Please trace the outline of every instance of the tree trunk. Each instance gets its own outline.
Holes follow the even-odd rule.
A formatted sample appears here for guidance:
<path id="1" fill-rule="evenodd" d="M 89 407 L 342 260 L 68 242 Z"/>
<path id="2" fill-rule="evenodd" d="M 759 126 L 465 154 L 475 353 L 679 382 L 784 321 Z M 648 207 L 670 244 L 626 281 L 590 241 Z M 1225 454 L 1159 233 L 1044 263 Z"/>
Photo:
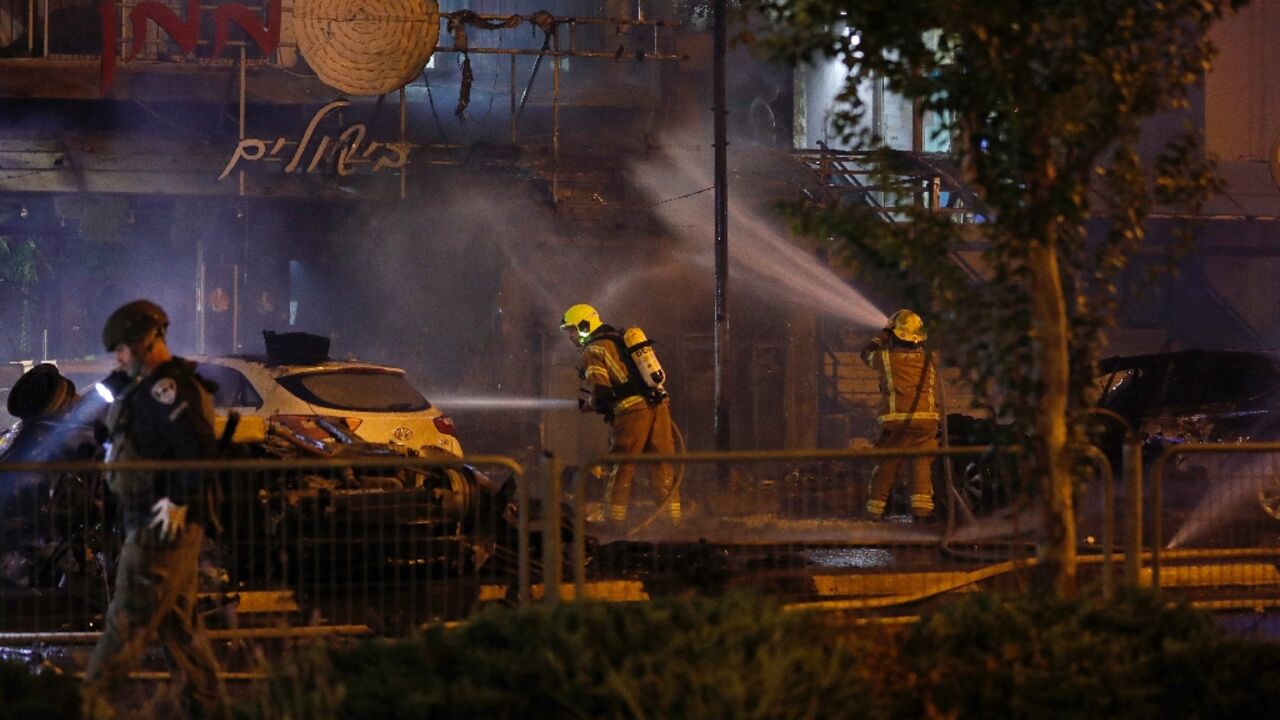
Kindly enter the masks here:
<path id="1" fill-rule="evenodd" d="M 1068 327 L 1065 302 L 1053 234 L 1051 229 L 1044 242 L 1034 244 L 1027 256 L 1033 284 L 1033 335 L 1036 341 L 1036 361 L 1042 386 L 1036 421 L 1039 444 L 1036 450 L 1045 499 L 1045 534 L 1037 549 L 1039 562 L 1052 576 L 1055 590 L 1059 596 L 1073 595 L 1076 589 L 1076 545 L 1072 481 L 1067 461 L 1067 437 L 1066 414 L 1069 385 Z"/>

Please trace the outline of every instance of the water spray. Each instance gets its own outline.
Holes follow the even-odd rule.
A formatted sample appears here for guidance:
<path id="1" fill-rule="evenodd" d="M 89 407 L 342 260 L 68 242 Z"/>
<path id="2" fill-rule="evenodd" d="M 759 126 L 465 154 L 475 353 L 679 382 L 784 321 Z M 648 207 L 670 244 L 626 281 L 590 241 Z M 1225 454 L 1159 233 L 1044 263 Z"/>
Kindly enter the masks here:
<path id="1" fill-rule="evenodd" d="M 734 248 L 729 272 L 764 296 L 788 301 L 849 322 L 863 328 L 882 328 L 886 320 L 886 315 L 810 250 L 787 234 L 779 219 L 754 209 L 751 203 L 734 197 L 729 204 L 728 217 Z M 654 199 L 656 211 L 670 228 L 680 228 L 696 264 L 709 265 L 713 259 L 705 254 L 700 239 L 709 233 L 706 219 L 711 217 L 710 198 L 696 193 L 685 193 L 677 200 L 670 196 L 685 188 L 700 188 L 711 184 L 703 159 L 692 153 L 679 152 L 679 148 L 699 145 L 697 140 L 675 138 L 675 144 L 665 148 L 661 162 L 641 164 L 634 168 L 634 176 L 638 184 Z"/>

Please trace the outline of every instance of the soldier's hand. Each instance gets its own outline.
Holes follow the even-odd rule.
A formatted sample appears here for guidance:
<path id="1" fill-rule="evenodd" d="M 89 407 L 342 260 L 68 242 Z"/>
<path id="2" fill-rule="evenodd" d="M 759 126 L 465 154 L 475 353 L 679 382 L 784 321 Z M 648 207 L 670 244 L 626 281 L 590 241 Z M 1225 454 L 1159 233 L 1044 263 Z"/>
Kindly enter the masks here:
<path id="1" fill-rule="evenodd" d="M 153 517 L 149 527 L 159 529 L 160 539 L 168 541 L 178 537 L 185 525 L 187 506 L 173 503 L 169 498 L 165 497 L 157 501 L 152 507 Z"/>

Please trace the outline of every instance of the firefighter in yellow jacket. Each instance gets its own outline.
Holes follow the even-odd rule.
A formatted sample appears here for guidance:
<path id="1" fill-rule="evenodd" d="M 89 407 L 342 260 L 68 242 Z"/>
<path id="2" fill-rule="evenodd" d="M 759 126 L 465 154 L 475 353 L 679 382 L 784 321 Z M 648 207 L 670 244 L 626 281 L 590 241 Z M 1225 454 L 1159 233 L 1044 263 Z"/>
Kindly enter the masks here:
<path id="1" fill-rule="evenodd" d="M 582 350 L 582 377 L 589 385 L 589 396 L 580 402 L 581 411 L 600 413 L 611 426 L 610 452 L 622 454 L 650 453 L 671 454 L 675 449 L 669 399 L 664 387 L 665 375 L 657 361 L 650 342 L 638 328 L 627 328 L 621 331 L 603 323 L 598 312 L 591 305 L 577 304 L 565 312 L 560 326 Z M 605 496 L 605 519 L 619 527 L 626 524 L 635 464 L 623 463 L 613 467 L 606 481 Z M 663 463 L 654 466 L 650 484 L 655 501 L 673 523 L 681 520 L 681 506 L 671 464 Z"/>
<path id="2" fill-rule="evenodd" d="M 873 338 L 861 352 L 862 360 L 879 374 L 882 399 L 878 419 L 882 429 L 876 448 L 919 449 L 938 447 L 939 414 L 935 400 L 936 362 L 922 344 L 927 338 L 922 319 L 912 310 L 902 309 L 893 314 L 887 327 Z M 896 476 L 904 461 L 910 464 L 910 502 L 913 519 L 917 522 L 933 522 L 934 506 L 931 468 L 932 458 L 887 458 L 873 470 L 866 509 L 869 516 L 876 520 L 883 517 Z"/>

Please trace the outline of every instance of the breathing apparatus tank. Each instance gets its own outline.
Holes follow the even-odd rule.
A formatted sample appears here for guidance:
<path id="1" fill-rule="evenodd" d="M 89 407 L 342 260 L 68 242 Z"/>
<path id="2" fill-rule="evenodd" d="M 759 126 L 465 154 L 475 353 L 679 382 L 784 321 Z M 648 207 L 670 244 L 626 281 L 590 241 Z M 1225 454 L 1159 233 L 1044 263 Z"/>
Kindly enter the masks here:
<path id="1" fill-rule="evenodd" d="M 641 329 L 636 327 L 631 327 L 624 331 L 622 337 L 626 351 L 652 397 L 658 401 L 667 396 L 664 385 L 666 376 L 653 348 L 653 342 L 649 340 Z"/>

